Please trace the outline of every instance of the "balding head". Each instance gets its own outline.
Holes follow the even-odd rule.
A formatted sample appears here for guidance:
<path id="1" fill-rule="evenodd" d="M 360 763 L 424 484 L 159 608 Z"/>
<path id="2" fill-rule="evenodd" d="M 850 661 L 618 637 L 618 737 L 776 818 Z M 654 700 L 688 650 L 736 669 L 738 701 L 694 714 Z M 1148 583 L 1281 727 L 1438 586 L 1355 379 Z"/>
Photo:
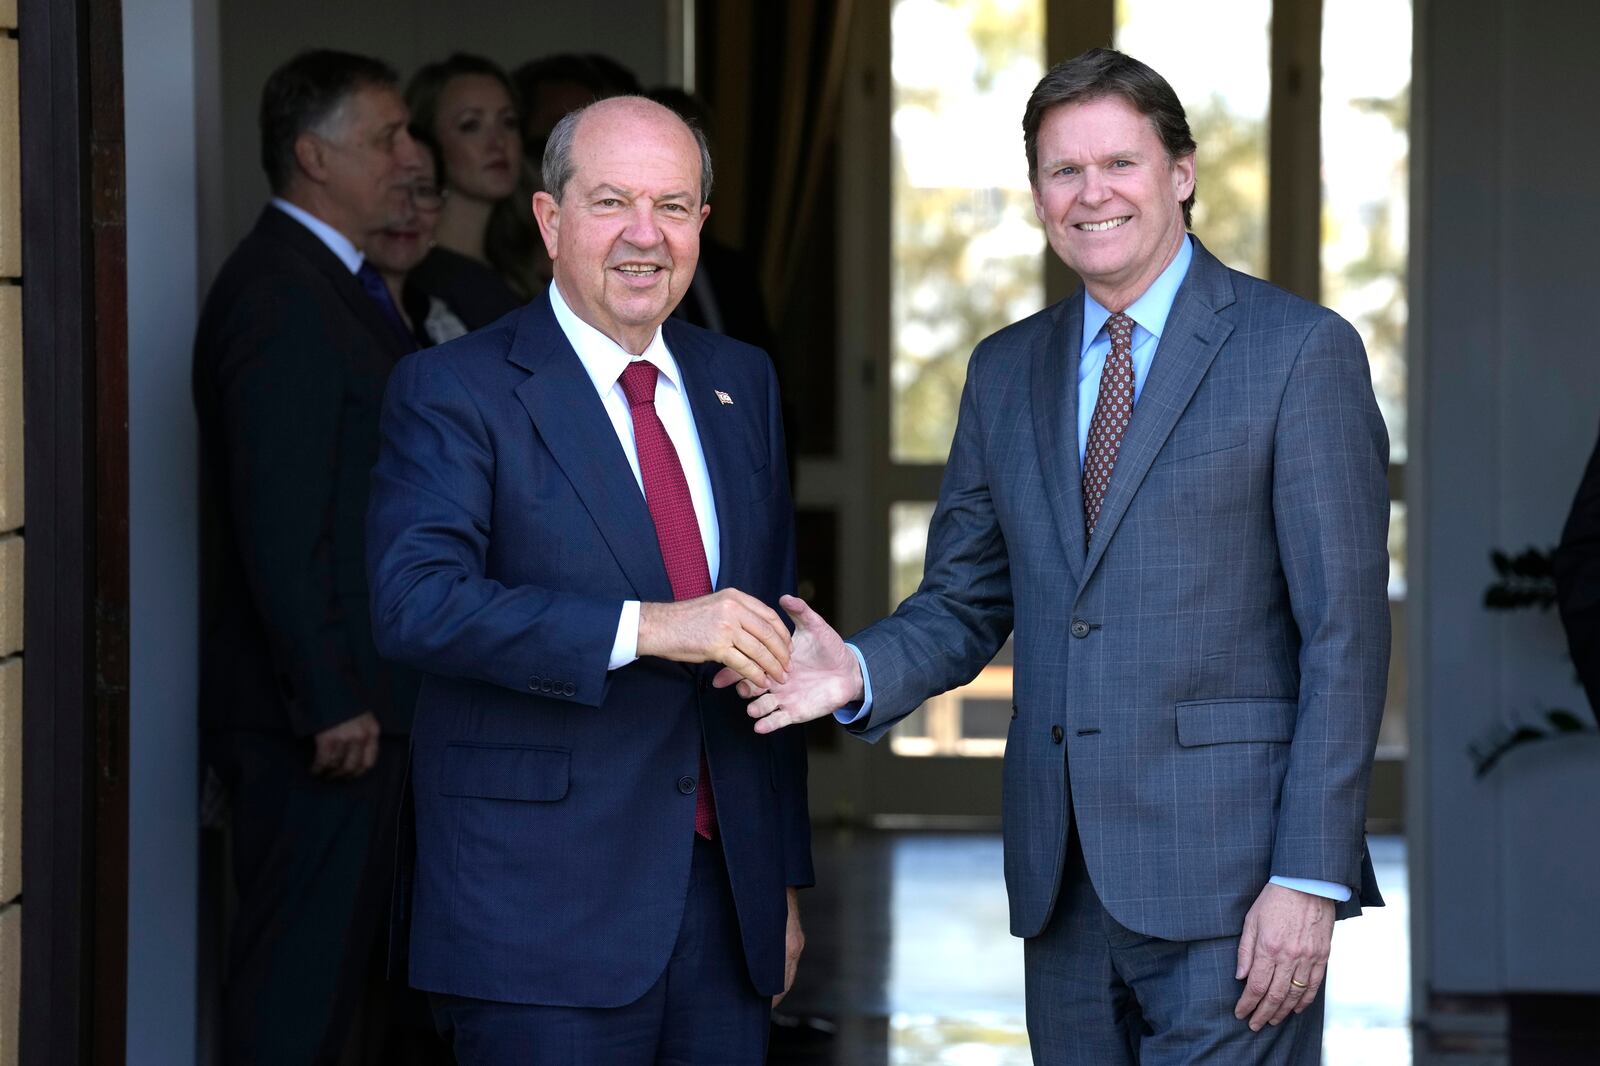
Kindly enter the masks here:
<path id="1" fill-rule="evenodd" d="M 635 356 L 642 353 L 690 285 L 698 259 L 700 229 L 709 211 L 710 160 L 703 140 L 671 110 L 640 96 L 604 99 L 564 118 L 552 135 L 545 157 L 546 190 L 535 194 L 533 206 L 552 265 L 556 290 L 579 317 Z"/>
<path id="2" fill-rule="evenodd" d="M 668 108 L 641 96 L 623 96 L 604 99 L 577 109 L 567 114 L 556 124 L 547 141 L 542 163 L 542 178 L 545 189 L 558 199 L 563 195 L 575 169 L 573 154 L 580 126 L 592 121 L 615 121 L 626 117 L 635 118 L 653 127 L 657 123 L 680 127 L 693 141 L 700 160 L 700 202 L 708 203 L 712 188 L 713 170 L 709 147 L 704 131 Z"/>

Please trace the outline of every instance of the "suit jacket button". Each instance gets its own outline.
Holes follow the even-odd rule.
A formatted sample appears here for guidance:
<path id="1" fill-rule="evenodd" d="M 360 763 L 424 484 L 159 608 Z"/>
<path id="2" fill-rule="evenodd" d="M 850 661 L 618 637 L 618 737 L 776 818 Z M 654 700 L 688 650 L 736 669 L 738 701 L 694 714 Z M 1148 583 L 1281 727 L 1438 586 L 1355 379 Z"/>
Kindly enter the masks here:
<path id="1" fill-rule="evenodd" d="M 1059 744 L 1063 741 L 1064 731 L 1060 725 L 1053 725 L 1051 729 L 1051 738 L 1054 743 Z"/>
<path id="2" fill-rule="evenodd" d="M 569 682 L 562 685 L 562 693 L 564 696 L 571 697 L 575 696 L 576 692 L 576 688 L 574 684 Z"/>
<path id="3" fill-rule="evenodd" d="M 1087 637 L 1090 632 L 1090 625 L 1082 619 L 1074 619 L 1070 622 L 1070 632 L 1073 637 L 1080 639 Z"/>
<path id="4" fill-rule="evenodd" d="M 529 685 L 530 690 L 539 692 L 541 683 L 544 679 L 537 675 L 530 678 Z"/>
<path id="5" fill-rule="evenodd" d="M 694 793 L 696 789 L 696 782 L 695 778 L 688 776 L 683 776 L 678 779 L 677 784 L 677 788 L 680 793 L 684 795 L 690 795 Z"/>

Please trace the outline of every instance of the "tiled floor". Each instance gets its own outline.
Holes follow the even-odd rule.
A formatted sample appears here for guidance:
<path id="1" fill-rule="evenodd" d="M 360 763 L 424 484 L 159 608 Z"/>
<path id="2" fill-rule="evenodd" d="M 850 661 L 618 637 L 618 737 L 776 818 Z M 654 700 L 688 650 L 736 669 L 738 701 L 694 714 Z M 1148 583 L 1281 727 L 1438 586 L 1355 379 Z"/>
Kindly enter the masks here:
<path id="1" fill-rule="evenodd" d="M 802 897 L 809 944 L 795 988 L 782 1010 L 819 1023 L 782 1032 L 774 1041 L 772 1064 L 851 1066 L 1023 1066 L 1031 1063 L 1024 1022 L 1021 942 L 1008 935 L 999 835 L 820 831 L 816 841 L 819 886 Z M 1404 840 L 1390 837 L 1372 840 L 1374 864 L 1389 906 L 1338 926 L 1330 969 L 1324 1049 L 1324 1066 L 1405 1066 L 1411 1062 L 1408 1020 L 1409 971 Z"/>

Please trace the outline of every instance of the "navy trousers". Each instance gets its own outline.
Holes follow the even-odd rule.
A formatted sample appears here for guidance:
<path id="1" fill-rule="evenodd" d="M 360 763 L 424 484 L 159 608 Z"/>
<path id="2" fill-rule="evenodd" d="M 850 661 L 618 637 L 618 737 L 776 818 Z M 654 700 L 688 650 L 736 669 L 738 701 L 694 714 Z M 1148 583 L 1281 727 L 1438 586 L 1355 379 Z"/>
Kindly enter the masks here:
<path id="1" fill-rule="evenodd" d="M 1122 927 L 1104 908 L 1089 880 L 1075 826 L 1071 833 L 1060 898 L 1045 930 L 1024 942 L 1027 1024 L 1036 1066 L 1164 1066 L 1181 1063 L 1220 1066 L 1315 1066 L 1321 1061 L 1322 995 L 1305 1012 L 1254 1033 L 1232 1014 L 1244 984 L 1234 978 L 1239 936 L 1192 942 L 1163 941 Z"/>
<path id="2" fill-rule="evenodd" d="M 311 776 L 312 742 L 281 734 L 236 731 L 208 737 L 211 761 L 230 789 L 233 865 L 239 903 L 230 938 L 224 997 L 224 1060 L 231 1066 L 328 1066 L 339 1061 L 352 1020 L 362 1008 L 372 962 L 386 917 L 393 866 L 395 810 L 407 756 L 405 736 L 382 738 L 377 766 L 358 779 L 330 780 Z"/>
<path id="3" fill-rule="evenodd" d="M 678 939 L 663 975 L 639 1000 L 618 1008 L 586 1008 L 504 1003 L 435 993 L 430 998 L 438 1029 L 452 1045 L 458 1066 L 754 1066 L 766 1060 L 771 1000 L 758 994 L 750 980 L 720 843 L 695 836 L 688 897 Z"/>

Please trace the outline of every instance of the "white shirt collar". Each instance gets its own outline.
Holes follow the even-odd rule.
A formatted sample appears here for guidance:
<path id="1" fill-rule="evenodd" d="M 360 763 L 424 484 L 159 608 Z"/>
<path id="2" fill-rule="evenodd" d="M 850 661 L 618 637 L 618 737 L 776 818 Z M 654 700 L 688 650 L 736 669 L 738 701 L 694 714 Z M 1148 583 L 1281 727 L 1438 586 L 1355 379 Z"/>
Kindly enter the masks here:
<path id="1" fill-rule="evenodd" d="M 354 274 L 358 272 L 364 260 L 364 255 L 344 234 L 304 209 L 280 197 L 273 197 L 270 201 L 272 205 L 300 223 L 308 229 Z"/>
<path id="2" fill-rule="evenodd" d="M 616 386 L 621 374 L 635 358 L 613 340 L 579 317 L 566 302 L 556 282 L 552 281 L 548 287 L 551 305 L 559 326 L 578 356 L 598 392 L 603 395 Z M 659 324 L 648 346 L 639 358 L 650 361 L 674 389 L 682 391 L 679 368 L 664 342 L 662 330 Z"/>

